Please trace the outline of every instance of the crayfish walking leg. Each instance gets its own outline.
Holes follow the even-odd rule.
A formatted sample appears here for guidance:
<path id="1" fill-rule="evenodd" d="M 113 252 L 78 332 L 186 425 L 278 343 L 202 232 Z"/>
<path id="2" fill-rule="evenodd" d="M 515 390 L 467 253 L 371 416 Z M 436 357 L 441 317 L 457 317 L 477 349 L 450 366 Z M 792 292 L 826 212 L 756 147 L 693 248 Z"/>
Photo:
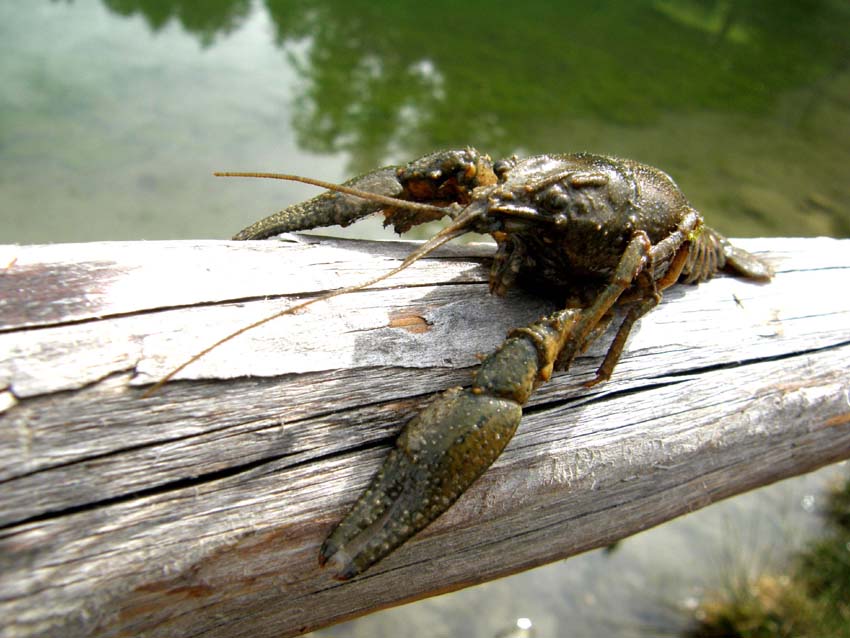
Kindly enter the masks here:
<path id="1" fill-rule="evenodd" d="M 439 395 L 407 424 L 382 467 L 351 510 L 322 545 L 318 562 L 323 565 L 329 561 L 335 565 L 338 579 L 344 580 L 355 576 L 383 558 L 447 510 L 472 483 L 495 461 L 512 437 L 522 417 L 522 407 L 538 384 L 549 379 L 555 362 L 581 311 L 572 309 L 559 311 L 526 327 L 511 331 L 503 344 L 483 361 L 470 388 L 451 388 Z"/>

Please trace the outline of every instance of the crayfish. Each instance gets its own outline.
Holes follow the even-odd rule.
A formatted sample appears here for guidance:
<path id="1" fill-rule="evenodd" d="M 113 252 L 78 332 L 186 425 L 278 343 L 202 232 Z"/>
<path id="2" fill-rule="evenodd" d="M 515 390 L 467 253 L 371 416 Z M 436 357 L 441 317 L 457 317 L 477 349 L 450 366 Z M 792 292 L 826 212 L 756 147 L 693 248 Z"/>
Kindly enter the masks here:
<path id="1" fill-rule="evenodd" d="M 770 267 L 707 226 L 667 173 L 636 161 L 582 153 L 493 160 L 471 148 L 430 154 L 401 167 L 385 167 L 337 185 L 295 176 L 263 173 L 218 173 L 227 176 L 268 177 L 307 182 L 330 190 L 312 199 L 289 207 L 240 231 L 235 240 L 263 239 L 281 233 L 338 224 L 344 226 L 379 210 L 399 234 L 418 224 L 448 216 L 450 223 L 386 274 L 357 286 L 336 290 L 245 327 L 199 353 L 192 361 L 224 341 L 272 319 L 318 301 L 366 287 L 393 275 L 445 243 L 469 231 L 491 235 L 497 246 L 489 277 L 490 291 L 500 296 L 522 280 L 561 291 L 565 308 L 524 328 L 515 329 L 495 352 L 485 358 L 470 388 L 452 388 L 440 394 L 408 423 L 368 488 L 320 547 L 319 563 L 333 562 L 339 579 L 349 579 L 378 562 L 447 510 L 501 453 L 521 421 L 522 407 L 538 384 L 549 379 L 554 370 L 564 370 L 611 323 L 614 305 L 625 305 L 625 313 L 592 384 L 609 379 L 635 322 L 660 302 L 663 290 L 676 282 L 695 283 L 706 281 L 723 268 L 752 280 L 770 280 Z"/>

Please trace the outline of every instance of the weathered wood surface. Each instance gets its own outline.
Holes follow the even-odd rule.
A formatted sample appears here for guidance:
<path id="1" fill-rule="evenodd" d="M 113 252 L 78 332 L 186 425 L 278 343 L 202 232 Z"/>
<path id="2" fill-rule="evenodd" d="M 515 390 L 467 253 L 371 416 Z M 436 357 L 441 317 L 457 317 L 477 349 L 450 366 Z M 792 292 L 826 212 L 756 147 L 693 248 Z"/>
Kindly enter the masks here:
<path id="1" fill-rule="evenodd" d="M 576 386 L 592 376 L 607 338 L 534 395 L 517 435 L 504 454 L 453 509 L 417 538 L 364 576 L 340 585 L 316 565 L 317 547 L 377 468 L 402 423 L 435 391 L 466 382 L 476 354 L 491 351 L 509 328 L 533 320 L 549 308 L 546 302 L 519 293 L 499 300 L 486 293 L 485 246 L 447 249 L 374 289 L 334 299 L 240 337 L 190 367 L 150 398 L 141 398 L 145 385 L 218 337 L 306 295 L 353 283 L 388 269 L 408 249 L 404 244 L 302 239 L 283 242 L 166 242 L 0 247 L 0 636 L 288 636 L 396 603 L 476 583 L 595 548 L 735 493 L 850 457 L 850 240 L 790 239 L 740 240 L 741 245 L 766 256 L 778 270 L 774 282 L 763 286 L 723 276 L 699 287 L 674 287 L 636 329 L 612 381 L 589 390 Z"/>

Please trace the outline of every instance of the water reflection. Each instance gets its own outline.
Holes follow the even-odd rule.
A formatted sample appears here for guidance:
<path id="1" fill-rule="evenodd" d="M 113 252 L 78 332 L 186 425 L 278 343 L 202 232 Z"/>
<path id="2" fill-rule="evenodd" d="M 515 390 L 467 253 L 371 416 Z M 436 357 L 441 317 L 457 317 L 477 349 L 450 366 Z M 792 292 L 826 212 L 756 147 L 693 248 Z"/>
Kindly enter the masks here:
<path id="1" fill-rule="evenodd" d="M 172 20 L 176 20 L 185 31 L 197 36 L 203 46 L 210 46 L 214 41 L 216 35 L 225 35 L 235 30 L 247 16 L 251 8 L 251 0 L 205 0 L 201 3 L 194 0 L 102 0 L 106 7 L 117 14 L 123 16 L 142 15 L 153 32 L 159 31 Z"/>
<path id="2" fill-rule="evenodd" d="M 277 44 L 309 43 L 290 55 L 302 79 L 293 123 L 300 145 L 313 152 L 350 152 L 354 171 L 367 170 L 390 156 L 474 143 L 499 156 L 546 139 L 554 121 L 596 119 L 625 125 L 648 124 L 664 113 L 702 109 L 756 113 L 775 107 L 778 96 L 794 87 L 805 87 L 810 93 L 809 108 L 796 114 L 796 125 L 804 126 L 819 98 L 817 81 L 846 67 L 850 54 L 846 35 L 850 17 L 845 3 L 834 0 L 813 0 L 780 4 L 767 0 L 738 3 L 717 0 L 563 3 L 535 0 L 495 7 L 489 2 L 452 2 L 440 0 L 427 4 L 298 0 L 265 0 L 265 6 L 273 22 Z M 103 0 L 105 5 L 122 16 L 140 12 L 155 31 L 173 18 L 205 45 L 234 29 L 250 10 L 249 0 L 221 0 L 199 3 L 188 0 Z"/>
<path id="3" fill-rule="evenodd" d="M 0 6 L 0 30 L 6 27 L 0 131 L 17 131 L 0 139 L 0 172 L 10 176 L 3 193 L 15 215 L 18 241 L 37 241 L 46 220 L 31 221 L 33 207 L 56 220 L 49 239 L 225 237 L 257 218 L 314 193 L 289 186 L 250 184 L 211 185 L 209 173 L 215 169 L 292 171 L 338 181 L 381 165 L 408 160 L 437 149 L 473 146 L 494 156 L 585 150 L 635 158 L 668 170 L 710 222 L 728 235 L 850 235 L 850 107 L 850 6 L 843 0 L 807 0 L 779 5 L 768 0 L 653 0 L 553 3 L 543 0 L 501 4 L 439 0 L 426 4 L 327 0 L 78 0 L 52 3 L 53 12 Z M 110 193 L 95 176 L 108 173 L 113 181 Z"/>

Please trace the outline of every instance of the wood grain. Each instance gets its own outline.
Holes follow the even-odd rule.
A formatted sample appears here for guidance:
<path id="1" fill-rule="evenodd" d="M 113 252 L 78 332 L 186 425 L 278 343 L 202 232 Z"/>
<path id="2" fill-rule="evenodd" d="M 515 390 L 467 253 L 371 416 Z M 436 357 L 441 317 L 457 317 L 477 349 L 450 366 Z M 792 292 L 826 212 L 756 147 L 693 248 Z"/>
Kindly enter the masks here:
<path id="1" fill-rule="evenodd" d="M 551 303 L 518 291 L 501 300 L 486 292 L 487 245 L 447 248 L 377 287 L 312 306 L 298 315 L 283 317 L 230 342 L 192 365 L 150 398 L 141 398 L 145 387 L 189 356 L 230 331 L 322 291 L 356 283 L 390 269 L 410 249 L 406 242 L 365 242 L 290 236 L 281 242 L 146 242 L 0 247 L 0 373 L 0 636 L 289 636 L 397 603 L 481 582 L 603 545 L 728 496 L 850 457 L 850 296 L 850 239 L 739 239 L 739 245 L 765 256 L 777 270 L 775 281 L 763 286 L 724 276 L 697 287 L 675 286 L 635 330 L 612 380 L 588 390 L 579 386 L 595 372 L 608 339 L 604 337 L 570 370 L 539 389 L 505 454 L 450 511 L 409 544 L 358 579 L 340 585 L 316 565 L 318 546 L 373 474 L 405 421 L 436 391 L 467 382 L 477 354 L 491 352 L 511 327 L 525 324 L 552 308 Z"/>

